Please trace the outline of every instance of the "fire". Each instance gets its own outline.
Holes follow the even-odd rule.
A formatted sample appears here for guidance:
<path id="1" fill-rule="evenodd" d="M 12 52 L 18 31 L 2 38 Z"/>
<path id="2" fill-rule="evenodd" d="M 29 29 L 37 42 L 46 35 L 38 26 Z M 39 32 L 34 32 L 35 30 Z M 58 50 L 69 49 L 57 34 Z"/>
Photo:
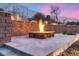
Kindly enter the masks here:
<path id="1" fill-rule="evenodd" d="M 39 24 L 39 28 L 40 32 L 44 32 L 44 29 L 45 25 L 42 20 L 43 19 L 40 19 Z"/>

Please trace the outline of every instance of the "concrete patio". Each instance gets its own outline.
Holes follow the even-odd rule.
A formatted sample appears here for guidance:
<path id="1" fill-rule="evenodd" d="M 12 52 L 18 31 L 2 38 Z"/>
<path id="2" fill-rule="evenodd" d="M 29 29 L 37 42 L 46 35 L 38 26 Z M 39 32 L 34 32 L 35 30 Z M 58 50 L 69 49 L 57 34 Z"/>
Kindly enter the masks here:
<path id="1" fill-rule="evenodd" d="M 42 39 L 29 38 L 26 36 L 20 36 L 12 37 L 11 42 L 8 43 L 4 43 L 7 45 L 17 49 L 17 50 L 24 51 L 22 52 L 27 53 L 31 55 L 38 56 L 52 55 L 58 55 L 65 50 L 75 42 L 79 39 L 79 34 L 75 35 L 67 35 L 59 34 L 55 34 L 55 36 L 53 37 L 41 40 Z"/>

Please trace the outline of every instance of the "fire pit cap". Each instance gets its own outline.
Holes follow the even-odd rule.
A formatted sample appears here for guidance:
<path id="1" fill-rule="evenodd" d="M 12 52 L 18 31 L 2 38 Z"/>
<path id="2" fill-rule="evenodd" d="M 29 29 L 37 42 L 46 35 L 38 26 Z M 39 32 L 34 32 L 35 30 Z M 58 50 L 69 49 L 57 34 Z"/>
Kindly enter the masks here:
<path id="1" fill-rule="evenodd" d="M 55 31 L 46 31 L 42 32 L 38 31 L 32 31 L 28 33 L 55 33 Z"/>

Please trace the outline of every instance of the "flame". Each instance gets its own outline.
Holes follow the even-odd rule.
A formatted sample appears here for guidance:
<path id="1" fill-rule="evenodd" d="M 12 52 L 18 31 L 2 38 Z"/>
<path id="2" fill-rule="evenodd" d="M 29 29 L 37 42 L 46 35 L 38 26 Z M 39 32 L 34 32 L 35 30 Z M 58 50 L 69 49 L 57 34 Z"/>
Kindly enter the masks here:
<path id="1" fill-rule="evenodd" d="M 44 32 L 44 29 L 45 25 L 42 20 L 43 19 L 40 19 L 39 24 L 39 28 L 40 32 Z"/>

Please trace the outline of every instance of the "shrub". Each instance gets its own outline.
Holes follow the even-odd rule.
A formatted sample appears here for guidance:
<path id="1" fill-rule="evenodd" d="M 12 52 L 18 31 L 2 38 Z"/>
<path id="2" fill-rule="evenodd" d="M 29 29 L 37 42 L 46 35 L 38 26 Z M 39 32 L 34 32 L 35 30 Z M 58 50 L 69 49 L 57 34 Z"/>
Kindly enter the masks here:
<path id="1" fill-rule="evenodd" d="M 64 31 L 63 34 L 72 35 L 76 35 L 76 33 L 72 32 L 70 32 Z"/>
<path id="2" fill-rule="evenodd" d="M 76 33 L 72 32 L 68 32 L 67 35 L 76 35 Z"/>
<path id="3" fill-rule="evenodd" d="M 66 34 L 66 31 L 64 31 L 63 34 Z"/>

